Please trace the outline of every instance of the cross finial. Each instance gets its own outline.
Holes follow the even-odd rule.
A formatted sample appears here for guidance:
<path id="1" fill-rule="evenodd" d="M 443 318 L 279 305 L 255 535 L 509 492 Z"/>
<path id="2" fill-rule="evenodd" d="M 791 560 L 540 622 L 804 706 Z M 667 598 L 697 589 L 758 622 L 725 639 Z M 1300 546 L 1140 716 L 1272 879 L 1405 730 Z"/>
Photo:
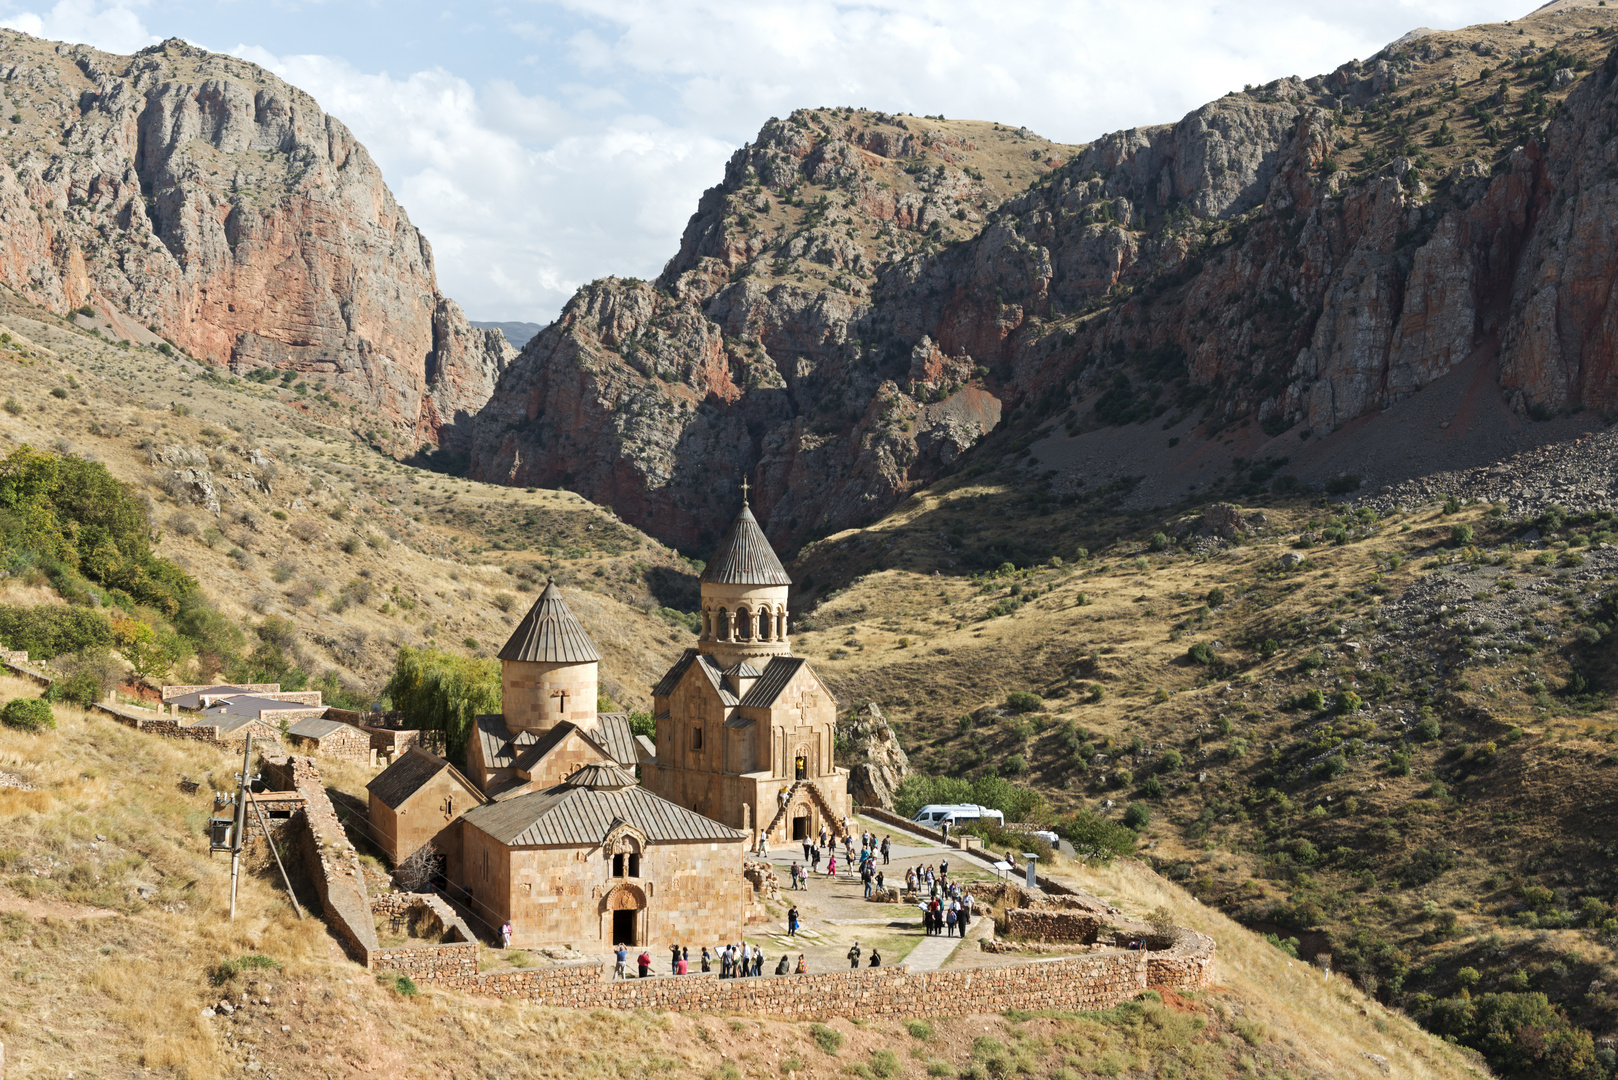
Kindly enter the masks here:
<path id="1" fill-rule="evenodd" d="M 741 485 L 744 501 L 744 506 L 748 506 L 748 493 L 750 485 L 744 475 Z"/>

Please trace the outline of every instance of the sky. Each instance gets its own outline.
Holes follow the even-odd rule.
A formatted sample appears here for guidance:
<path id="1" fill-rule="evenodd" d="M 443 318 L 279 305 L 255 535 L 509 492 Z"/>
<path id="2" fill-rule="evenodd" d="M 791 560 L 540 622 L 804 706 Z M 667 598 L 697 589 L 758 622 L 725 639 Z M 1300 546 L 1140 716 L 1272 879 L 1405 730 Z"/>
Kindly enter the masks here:
<path id="1" fill-rule="evenodd" d="M 1307 77 L 1369 55 L 1418 25 L 1444 29 L 1523 16 L 1537 0 L 1243 0 L 1237 4 L 1144 0 L 866 0 L 862 2 L 674 0 L 513 0 L 504 3 L 308 0 L 0 0 L 0 26 L 125 54 L 171 37 L 252 60 L 312 94 L 368 147 L 398 200 L 433 245 L 440 287 L 475 319 L 549 322 L 579 285 L 610 274 L 654 278 L 671 255 L 703 189 L 721 180 L 725 160 L 769 119 L 802 107 L 841 105 L 1006 122 L 1061 142 L 1082 143 L 1111 130 L 1172 121 L 1227 91 L 1289 75 Z"/>

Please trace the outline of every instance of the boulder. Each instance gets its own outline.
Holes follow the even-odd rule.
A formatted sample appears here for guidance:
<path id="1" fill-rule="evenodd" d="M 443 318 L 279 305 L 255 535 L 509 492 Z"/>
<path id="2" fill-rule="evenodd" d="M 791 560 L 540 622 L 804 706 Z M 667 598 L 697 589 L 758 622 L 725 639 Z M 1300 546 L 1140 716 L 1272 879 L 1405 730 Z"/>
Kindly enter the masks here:
<path id="1" fill-rule="evenodd" d="M 851 720 L 844 725 L 843 732 L 850 766 L 849 791 L 855 804 L 893 809 L 895 791 L 909 771 L 908 759 L 879 705 L 872 701 L 858 709 Z"/>

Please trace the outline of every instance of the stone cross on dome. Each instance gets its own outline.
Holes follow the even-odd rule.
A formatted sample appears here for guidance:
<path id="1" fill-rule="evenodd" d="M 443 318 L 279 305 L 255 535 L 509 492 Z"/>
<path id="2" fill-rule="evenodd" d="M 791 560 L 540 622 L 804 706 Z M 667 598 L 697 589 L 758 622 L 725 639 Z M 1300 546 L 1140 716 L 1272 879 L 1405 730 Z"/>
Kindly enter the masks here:
<path id="1" fill-rule="evenodd" d="M 750 486 L 745 476 L 744 477 L 741 483 L 741 489 L 743 494 L 744 506 L 749 505 L 748 494 L 749 488 Z"/>

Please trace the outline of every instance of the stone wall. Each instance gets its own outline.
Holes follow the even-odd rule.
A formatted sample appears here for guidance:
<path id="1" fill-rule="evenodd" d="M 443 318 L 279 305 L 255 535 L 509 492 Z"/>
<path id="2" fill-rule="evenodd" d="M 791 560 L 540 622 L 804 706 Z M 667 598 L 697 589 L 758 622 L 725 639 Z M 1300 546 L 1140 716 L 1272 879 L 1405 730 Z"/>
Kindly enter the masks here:
<path id="1" fill-rule="evenodd" d="M 167 702 L 177 697 L 200 692 L 222 684 L 216 683 L 197 685 L 166 685 L 160 688 L 161 701 Z M 240 691 L 252 693 L 257 696 L 263 696 L 280 693 L 280 683 L 267 683 L 265 684 L 229 684 L 238 687 Z"/>
<path id="2" fill-rule="evenodd" d="M 1001 920 L 997 920 L 997 931 L 1011 938 L 1031 941 L 1093 943 L 1098 939 L 1102 926 L 1102 920 L 1093 914 L 1077 911 L 1024 908 L 1005 911 Z"/>
<path id="3" fill-rule="evenodd" d="M 179 718 L 150 710 L 97 702 L 91 708 L 141 732 L 165 738 L 196 741 L 239 750 L 250 733 L 257 742 L 279 745 L 281 733 L 278 725 L 255 721 L 229 732 L 222 733 L 217 725 L 212 723 L 182 723 Z"/>
<path id="4" fill-rule="evenodd" d="M 380 947 L 367 954 L 366 963 L 369 968 L 394 971 L 410 977 L 413 981 L 442 983 L 446 980 L 478 975 L 478 944 L 474 935 L 457 913 L 439 897 L 429 894 L 391 893 L 371 900 L 372 915 L 407 917 L 418 910 L 429 912 L 436 924 L 435 931 L 445 934 L 445 942 L 433 945 Z"/>
<path id="5" fill-rule="evenodd" d="M 317 753 L 322 756 L 364 765 L 370 764 L 372 759 L 370 734 L 357 728 L 346 725 L 317 739 L 300 737 L 289 733 L 288 737 L 294 747 L 304 753 Z"/>
<path id="6" fill-rule="evenodd" d="M 1204 988 L 1211 977 L 1214 942 L 1185 930 L 1183 946 L 1158 955 L 1131 951 L 1038 961 L 1007 966 L 912 973 L 903 965 L 892 968 L 723 981 L 712 975 L 662 976 L 647 979 L 611 980 L 607 966 L 596 963 L 435 979 L 434 984 L 475 994 L 522 998 L 538 1004 L 577 1008 L 641 1009 L 707 1012 L 788 1018 L 853 1017 L 918 1018 L 1003 1012 L 1007 1009 L 1095 1010 L 1109 1008 L 1148 989 L 1177 990 Z"/>
<path id="7" fill-rule="evenodd" d="M 369 955 L 378 949 L 369 897 L 357 855 L 347 837 L 324 788 L 313 758 L 268 752 L 260 758 L 260 771 L 267 787 L 276 790 L 294 790 L 304 796 L 305 808 L 293 817 L 292 848 L 295 857 L 300 859 L 320 898 L 328 926 L 343 940 L 355 958 L 367 963 Z"/>

